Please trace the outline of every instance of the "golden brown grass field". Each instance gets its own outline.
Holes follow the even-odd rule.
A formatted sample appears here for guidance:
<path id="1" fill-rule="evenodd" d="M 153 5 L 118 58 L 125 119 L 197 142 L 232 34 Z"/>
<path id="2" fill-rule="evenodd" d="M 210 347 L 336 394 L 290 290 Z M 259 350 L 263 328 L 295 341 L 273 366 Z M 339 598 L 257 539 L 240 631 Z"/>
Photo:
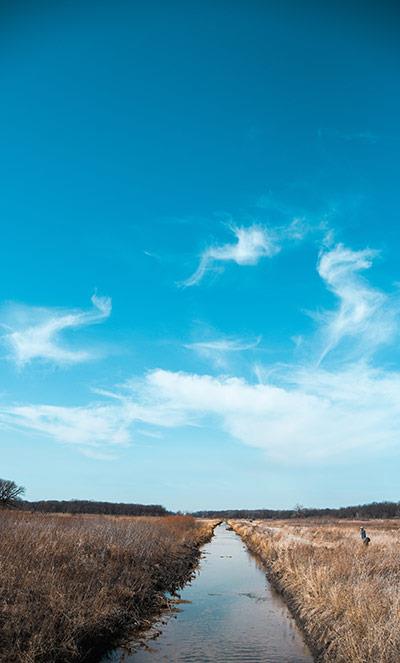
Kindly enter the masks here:
<path id="1" fill-rule="evenodd" d="M 140 627 L 165 604 L 163 592 L 176 590 L 190 576 L 199 556 L 199 546 L 210 538 L 215 521 L 196 521 L 193 517 L 177 516 L 157 518 L 41 514 L 0 510 L 0 660 L 14 663 L 92 661 L 127 630 Z"/>
<path id="2" fill-rule="evenodd" d="M 269 578 L 284 595 L 293 612 L 301 624 L 318 660 L 341 663 L 398 663 L 400 659 L 400 521 L 393 520 L 316 522 L 318 521 L 229 521 L 232 527 L 265 564 Z M 368 547 L 362 544 L 359 533 L 360 525 L 365 526 L 371 541 Z"/>

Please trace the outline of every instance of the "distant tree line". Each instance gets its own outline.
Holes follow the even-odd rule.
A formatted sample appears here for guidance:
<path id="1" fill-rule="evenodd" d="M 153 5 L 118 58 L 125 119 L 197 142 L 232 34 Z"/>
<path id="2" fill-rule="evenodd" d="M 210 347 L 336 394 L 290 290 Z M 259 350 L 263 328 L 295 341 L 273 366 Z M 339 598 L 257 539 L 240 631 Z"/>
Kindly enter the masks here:
<path id="1" fill-rule="evenodd" d="M 400 518 L 400 502 L 374 502 L 367 504 L 335 508 L 308 508 L 298 505 L 292 509 L 281 510 L 265 509 L 249 509 L 216 510 L 198 511 L 193 513 L 194 517 L 205 518 L 234 519 L 277 519 L 300 518 L 313 518 L 317 517 L 353 519 L 364 519 L 375 518 L 379 519 L 396 518 Z"/>
<path id="2" fill-rule="evenodd" d="M 118 503 L 84 500 L 70 500 L 66 501 L 52 500 L 43 500 L 32 502 L 25 501 L 20 504 L 26 510 L 53 513 L 90 514 L 124 515 L 135 516 L 164 516 L 169 513 L 162 505 L 148 505 L 128 503 Z"/>
<path id="3" fill-rule="evenodd" d="M 16 508 L 30 511 L 54 513 L 89 514 L 125 515 L 134 516 L 164 516 L 170 513 L 162 505 L 147 505 L 131 503 L 118 503 L 88 500 L 52 500 L 30 501 L 22 500 L 22 496 L 25 492 L 25 488 L 17 485 L 14 481 L 0 478 L 0 508 Z"/>
<path id="4" fill-rule="evenodd" d="M 13 480 L 0 479 L 0 508 L 17 508 L 32 511 L 54 513 L 124 515 L 133 516 L 164 516 L 172 513 L 160 505 L 147 505 L 131 503 L 118 503 L 88 500 L 45 500 L 30 502 L 21 499 L 25 491 L 24 487 L 17 485 Z M 190 515 L 201 518 L 216 518 L 222 520 L 231 519 L 274 519 L 307 518 L 380 519 L 400 518 L 400 502 L 385 501 L 359 505 L 334 508 L 308 508 L 298 504 L 292 509 L 240 509 L 218 510 L 204 510 L 194 512 Z"/>

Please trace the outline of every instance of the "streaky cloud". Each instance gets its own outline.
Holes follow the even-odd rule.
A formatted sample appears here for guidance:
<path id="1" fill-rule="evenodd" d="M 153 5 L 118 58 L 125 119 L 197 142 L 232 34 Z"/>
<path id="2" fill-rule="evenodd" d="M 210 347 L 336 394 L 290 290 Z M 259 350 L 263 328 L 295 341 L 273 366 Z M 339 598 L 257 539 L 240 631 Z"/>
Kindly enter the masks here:
<path id="1" fill-rule="evenodd" d="M 56 441 L 74 446 L 80 452 L 93 456 L 93 448 L 97 455 L 107 453 L 109 448 L 128 446 L 132 440 L 132 428 L 135 423 L 141 426 L 141 435 L 148 425 L 150 432 L 157 434 L 157 428 L 173 427 L 182 425 L 188 421 L 187 415 L 183 416 L 179 409 L 159 403 L 146 403 L 146 399 L 141 397 L 143 389 L 143 379 L 133 379 L 120 386 L 116 391 L 96 389 L 92 391 L 102 399 L 79 406 L 65 406 L 44 404 L 14 405 L 0 405 L 0 426 L 7 429 L 43 435 Z"/>
<path id="2" fill-rule="evenodd" d="M 222 429 L 245 444 L 264 450 L 269 457 L 286 462 L 311 461 L 334 456 L 343 456 L 353 450 L 373 451 L 393 447 L 400 436 L 400 373 L 375 370 L 358 362 L 343 369 L 328 371 L 317 368 L 291 368 L 282 373 L 279 381 L 254 384 L 241 378 L 192 374 L 157 370 L 148 375 L 145 390 L 147 400 L 151 395 L 156 402 L 168 403 L 190 417 L 205 422 L 216 417 Z"/>
<path id="3" fill-rule="evenodd" d="M 184 347 L 200 353 L 207 352 L 225 353 L 246 351 L 256 348 L 259 344 L 261 340 L 261 335 L 255 339 L 227 338 L 222 338 L 206 341 L 202 341 L 185 344 Z"/>
<path id="4" fill-rule="evenodd" d="M 131 419 L 124 413 L 123 408 L 106 403 L 105 404 L 97 402 L 84 406 L 58 406 L 42 404 L 4 406 L 0 407 L 0 419 L 4 425 L 12 429 L 42 434 L 61 442 L 76 445 L 85 449 L 93 447 L 124 445 L 128 444 L 129 440 L 128 426 Z"/>
<path id="5" fill-rule="evenodd" d="M 122 400 L 101 404 L 97 402 L 84 407 L 59 407 L 44 405 L 0 407 L 0 424 L 19 430 L 43 434 L 58 441 L 75 445 L 78 450 L 95 448 L 95 453 L 107 453 L 108 449 L 127 445 L 133 440 L 137 424 L 141 435 L 145 424 L 154 432 L 166 427 L 212 426 L 245 444 L 260 449 L 268 458 L 285 463 L 305 463 L 323 461 L 333 457 L 344 459 L 350 452 L 369 453 L 394 448 L 400 436 L 400 374 L 371 368 L 360 362 L 341 369 L 327 371 L 319 367 L 288 367 L 272 380 L 253 383 L 242 378 L 171 371 L 156 369 L 126 385 Z"/>
<path id="6" fill-rule="evenodd" d="M 258 225 L 253 225 L 246 227 L 232 226 L 231 229 L 235 236 L 237 241 L 233 243 L 229 243 L 219 246 L 212 246 L 207 248 L 201 255 L 198 267 L 191 277 L 184 281 L 181 285 L 187 287 L 198 285 L 205 275 L 215 264 L 227 262 L 233 262 L 241 266 L 256 265 L 262 257 L 271 257 L 277 254 L 280 250 L 272 232 L 266 228 Z"/>
<path id="7" fill-rule="evenodd" d="M 359 273 L 371 267 L 374 259 L 379 253 L 369 248 L 357 251 L 347 248 L 342 244 L 338 244 L 331 250 L 323 251 L 320 255 L 317 268 L 320 276 L 339 301 L 337 310 L 320 315 L 319 320 L 321 325 L 322 347 L 319 359 L 319 363 L 346 338 L 356 338 L 359 351 L 373 350 L 379 345 L 386 342 L 392 338 L 395 331 L 394 311 L 386 294 L 372 287 Z"/>
<path id="8" fill-rule="evenodd" d="M 230 375 L 190 373 L 157 368 L 140 377 L 134 377 L 113 389 L 96 389 L 97 400 L 85 406 L 66 407 L 42 404 L 0 406 L 0 426 L 47 436 L 58 441 L 75 445 L 78 450 L 89 449 L 89 454 L 107 455 L 111 447 L 131 444 L 136 431 L 140 434 L 147 430 L 154 434 L 163 429 L 192 426 L 218 429 L 244 444 L 260 449 L 269 459 L 284 463 L 326 462 L 330 457 L 345 461 L 351 453 L 365 454 L 396 450 L 400 436 L 400 371 L 373 367 L 368 354 L 354 361 L 354 353 L 346 347 L 338 362 L 333 351 L 346 338 L 353 339 L 357 348 L 368 348 L 372 354 L 382 343 L 392 341 L 398 329 L 396 300 L 371 286 L 360 274 L 371 267 L 377 252 L 370 249 L 355 251 L 339 244 L 331 248 L 325 247 L 319 256 L 317 270 L 327 287 L 338 299 L 338 308 L 318 317 L 320 335 L 323 343 L 323 357 L 332 354 L 328 368 L 313 360 L 296 363 L 274 363 L 268 366 L 255 365 L 256 381 Z M 222 353 L 239 352 L 257 344 L 228 336 L 190 345 L 203 347 L 203 351 Z M 313 337 L 315 353 L 319 353 L 321 339 Z"/>
<path id="9" fill-rule="evenodd" d="M 63 310 L 15 305 L 10 305 L 7 312 L 8 324 L 3 326 L 8 332 L 2 336 L 2 340 L 8 351 L 8 356 L 18 367 L 22 367 L 34 360 L 41 360 L 59 365 L 74 364 L 90 360 L 94 355 L 92 351 L 68 348 L 65 344 L 61 342 L 60 336 L 67 330 L 72 330 L 102 322 L 110 316 L 112 307 L 111 298 L 98 296 L 94 294 L 91 299 L 93 306 L 92 310 Z"/>

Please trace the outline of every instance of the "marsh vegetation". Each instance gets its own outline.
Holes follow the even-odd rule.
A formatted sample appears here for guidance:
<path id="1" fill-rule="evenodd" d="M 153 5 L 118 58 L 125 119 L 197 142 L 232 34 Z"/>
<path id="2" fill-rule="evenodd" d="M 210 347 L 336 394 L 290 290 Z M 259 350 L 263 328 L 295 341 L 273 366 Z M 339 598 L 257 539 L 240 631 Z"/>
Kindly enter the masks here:
<path id="1" fill-rule="evenodd" d="M 0 661 L 28 663 L 37 662 L 48 663 L 82 661 L 94 661 L 128 629 L 132 632 L 146 623 L 165 603 L 164 592 L 175 590 L 188 579 L 199 557 L 199 546 L 210 538 L 215 523 L 208 521 L 200 522 L 189 516 L 167 516 L 159 518 L 146 518 L 80 515 L 56 515 L 10 511 L 0 511 Z"/>
<path id="2" fill-rule="evenodd" d="M 231 525 L 253 552 L 264 561 L 269 578 L 283 594 L 302 627 L 319 660 L 324 662 L 351 663 L 398 663 L 400 646 L 400 522 L 396 520 L 359 522 L 353 521 L 319 522 L 305 521 L 230 521 Z M 360 524 L 365 526 L 371 541 L 368 547 L 362 544 L 359 533 Z"/>

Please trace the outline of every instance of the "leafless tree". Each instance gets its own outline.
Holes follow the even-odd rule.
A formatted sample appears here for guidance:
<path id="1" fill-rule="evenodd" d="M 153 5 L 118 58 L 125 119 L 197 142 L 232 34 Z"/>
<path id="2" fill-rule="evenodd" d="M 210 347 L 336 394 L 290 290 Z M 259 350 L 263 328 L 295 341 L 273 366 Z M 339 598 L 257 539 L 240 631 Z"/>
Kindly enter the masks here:
<path id="1" fill-rule="evenodd" d="M 25 491 L 25 488 L 21 486 L 17 486 L 15 482 L 10 480 L 0 479 L 0 508 L 9 508 L 15 506 L 21 498 Z"/>

